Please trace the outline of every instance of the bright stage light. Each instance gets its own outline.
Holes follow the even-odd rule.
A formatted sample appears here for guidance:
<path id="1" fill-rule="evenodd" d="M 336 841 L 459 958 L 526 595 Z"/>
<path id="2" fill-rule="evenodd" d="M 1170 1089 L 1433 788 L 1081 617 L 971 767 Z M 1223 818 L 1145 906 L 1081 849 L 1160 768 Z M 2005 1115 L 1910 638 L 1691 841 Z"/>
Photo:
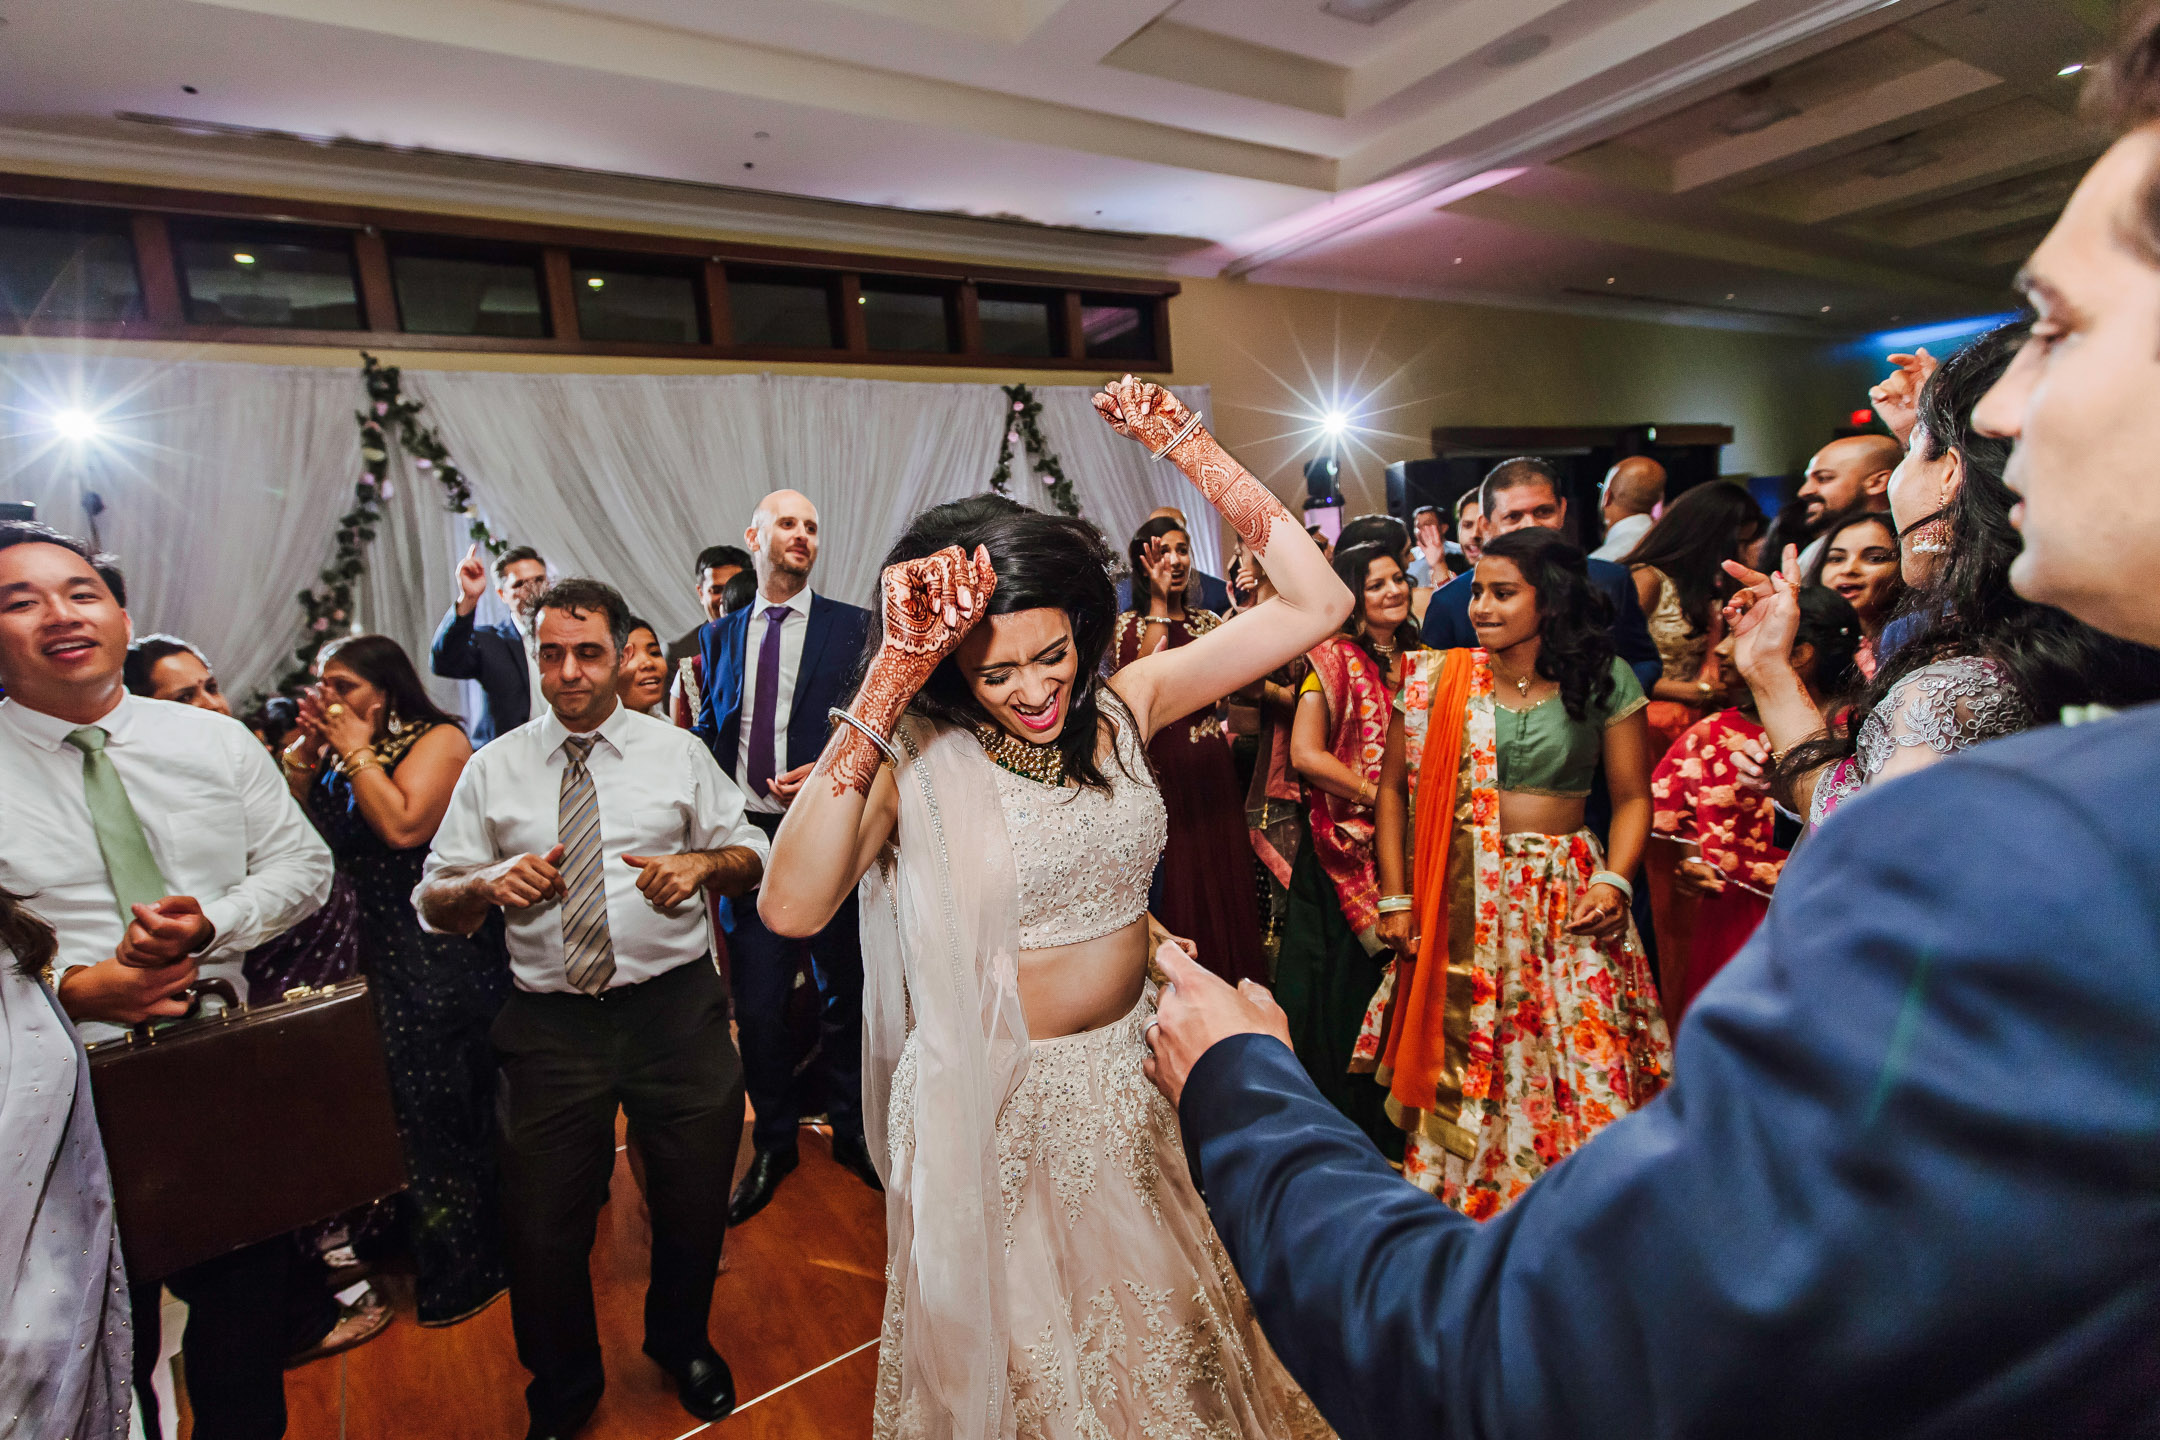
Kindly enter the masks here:
<path id="1" fill-rule="evenodd" d="M 67 408 L 54 413 L 51 419 L 52 429 L 62 437 L 72 441 L 82 442 L 94 439 L 101 431 L 101 422 L 95 414 L 79 408 Z"/>
<path id="2" fill-rule="evenodd" d="M 1324 434 L 1331 439 L 1340 438 L 1349 428 L 1350 418 L 1342 412 L 1331 410 L 1322 417 L 1321 428 Z"/>

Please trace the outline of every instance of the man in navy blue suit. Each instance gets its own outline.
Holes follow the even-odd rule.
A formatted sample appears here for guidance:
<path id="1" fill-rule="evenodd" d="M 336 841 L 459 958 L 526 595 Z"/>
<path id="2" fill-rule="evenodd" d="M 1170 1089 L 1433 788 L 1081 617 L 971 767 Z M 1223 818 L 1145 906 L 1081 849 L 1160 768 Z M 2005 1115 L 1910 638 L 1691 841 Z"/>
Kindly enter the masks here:
<path id="1" fill-rule="evenodd" d="M 1479 490 L 1483 536 L 1490 537 L 1533 525 L 1565 533 L 1568 507 L 1556 471 L 1546 462 L 1531 456 L 1504 460 L 1487 473 Z M 1650 635 L 1627 567 L 1591 558 L 1588 576 L 1614 605 L 1613 637 L 1618 655 L 1631 666 L 1646 691 L 1655 683 L 1663 667 Z M 1467 571 L 1432 593 L 1423 623 L 1422 636 L 1428 647 L 1467 648 L 1478 644 L 1468 618 L 1472 573 Z"/>
<path id="2" fill-rule="evenodd" d="M 531 717 L 533 700 L 539 695 L 538 672 L 526 629 L 525 608 L 546 586 L 548 567 L 537 551 L 528 546 L 513 547 L 496 560 L 493 567 L 497 595 L 513 617 L 510 623 L 475 624 L 475 610 L 487 586 L 488 569 L 474 544 L 456 568 L 461 595 L 439 625 L 431 646 L 431 669 L 438 677 L 479 682 L 485 706 L 470 730 L 474 746 L 480 746 L 524 724 Z"/>
<path id="3" fill-rule="evenodd" d="M 852 698 L 847 688 L 872 627 L 871 612 L 814 594 L 808 585 L 819 547 L 818 509 L 805 495 L 784 489 L 762 500 L 745 535 L 759 588 L 754 603 L 705 625 L 700 635 L 705 686 L 696 732 L 745 792 L 749 820 L 771 835 L 829 737 L 828 711 Z M 875 1187 L 879 1184 L 862 1135 L 860 1017 L 863 976 L 857 907 L 852 895 L 821 933 L 807 941 L 779 938 L 762 925 L 753 894 L 734 904 L 735 927 L 730 940 L 731 977 L 748 1093 L 755 1112 L 753 1163 L 731 1199 L 730 1224 L 741 1224 L 765 1206 L 782 1178 L 798 1163 L 797 1132 L 802 1115 L 823 1109 L 831 1121 L 834 1158 Z M 797 1076 L 801 1055 L 787 1024 L 788 1000 L 798 973 L 807 967 L 820 999 L 819 1063 Z"/>
<path id="4" fill-rule="evenodd" d="M 2160 705 L 1990 743 L 1860 795 L 1790 861 L 1763 929 L 1692 1005 L 1679 1033 L 1674 1085 L 1654 1104 L 1611 1125 L 1482 1227 L 1398 1180 L 1361 1134 L 1321 1099 L 1280 1039 L 1279 1012 L 1176 957 L 1148 1065 L 1179 1109 L 1211 1211 L 1275 1349 L 1346 1440 L 1413 1435 L 2160 1436 L 2160 827 Z M 1982 430 L 2017 441 L 2008 472 L 2024 547 L 2011 575 L 2019 592 L 2129 640 L 2160 644 L 2160 477 L 2160 191 L 2160 10 L 2153 10 L 2101 78 L 2130 129 L 2091 170 L 2021 277 L 2036 314 L 2031 338 L 1975 417 Z"/>

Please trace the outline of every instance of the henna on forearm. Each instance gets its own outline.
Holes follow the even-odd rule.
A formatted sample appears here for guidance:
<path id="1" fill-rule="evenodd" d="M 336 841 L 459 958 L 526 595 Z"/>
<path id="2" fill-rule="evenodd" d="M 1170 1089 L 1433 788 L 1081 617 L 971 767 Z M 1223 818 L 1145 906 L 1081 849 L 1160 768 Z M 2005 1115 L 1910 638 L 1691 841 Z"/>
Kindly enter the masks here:
<path id="1" fill-rule="evenodd" d="M 1277 518 L 1296 526 L 1295 520 L 1272 492 L 1224 450 L 1204 426 L 1196 426 L 1167 455 L 1231 525 L 1254 556 L 1262 558 Z M 1127 375 L 1094 397 L 1095 408 L 1115 430 L 1157 451 L 1186 426 L 1193 414 L 1172 392 Z"/>

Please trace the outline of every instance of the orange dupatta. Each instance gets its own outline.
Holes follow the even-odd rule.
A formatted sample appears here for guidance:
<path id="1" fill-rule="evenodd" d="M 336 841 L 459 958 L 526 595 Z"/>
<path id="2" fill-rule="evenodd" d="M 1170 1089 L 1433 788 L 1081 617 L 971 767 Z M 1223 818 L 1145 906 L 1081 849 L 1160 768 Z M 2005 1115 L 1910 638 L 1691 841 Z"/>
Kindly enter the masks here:
<path id="1" fill-rule="evenodd" d="M 1389 1113 L 1407 1128 L 1422 1128 L 1460 1154 L 1472 1141 L 1454 1122 L 1460 1111 L 1472 954 L 1451 954 L 1451 921 L 1471 921 L 1475 900 L 1473 855 L 1453 853 L 1467 712 L 1479 652 L 1457 648 L 1447 654 L 1432 692 L 1413 833 L 1420 882 L 1414 885 L 1419 932 L 1418 956 L 1394 1002 L 1380 1068 L 1390 1091 Z M 1465 905 L 1450 905 L 1451 892 L 1466 888 Z"/>

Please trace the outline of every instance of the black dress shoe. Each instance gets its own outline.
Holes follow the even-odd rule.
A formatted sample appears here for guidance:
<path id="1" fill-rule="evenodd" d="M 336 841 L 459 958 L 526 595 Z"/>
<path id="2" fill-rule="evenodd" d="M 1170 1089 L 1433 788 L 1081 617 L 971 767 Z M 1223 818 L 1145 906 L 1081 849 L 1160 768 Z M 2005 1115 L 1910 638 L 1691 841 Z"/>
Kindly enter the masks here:
<path id="1" fill-rule="evenodd" d="M 869 1153 L 865 1139 L 860 1135 L 846 1135 L 835 1131 L 832 1137 L 832 1156 L 837 1163 L 854 1174 L 873 1190 L 882 1193 L 884 1188 Z"/>
<path id="2" fill-rule="evenodd" d="M 702 1421 L 715 1422 L 729 1415 L 736 1406 L 736 1394 L 732 1374 L 724 1359 L 709 1346 L 704 1353 L 679 1366 L 668 1363 L 648 1349 L 645 1353 L 677 1382 L 680 1401 L 687 1412 Z"/>
<path id="3" fill-rule="evenodd" d="M 525 1440 L 569 1440 L 588 1423 L 597 1407 L 597 1397 L 574 1410 L 557 1416 L 545 1417 L 535 1414 L 531 1418 Z"/>
<path id="4" fill-rule="evenodd" d="M 769 1203 L 781 1179 L 796 1168 L 799 1162 L 798 1152 L 791 1148 L 786 1150 L 760 1150 L 755 1153 L 751 1166 L 732 1195 L 728 1217 L 729 1226 L 740 1226 Z"/>

